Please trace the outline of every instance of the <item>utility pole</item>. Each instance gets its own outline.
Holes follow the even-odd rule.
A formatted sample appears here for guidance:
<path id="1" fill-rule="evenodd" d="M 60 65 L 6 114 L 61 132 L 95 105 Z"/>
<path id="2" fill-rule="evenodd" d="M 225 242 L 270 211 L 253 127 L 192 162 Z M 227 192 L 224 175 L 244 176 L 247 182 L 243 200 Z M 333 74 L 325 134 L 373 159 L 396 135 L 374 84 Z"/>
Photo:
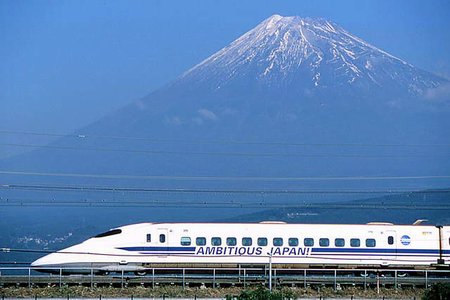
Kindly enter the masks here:
<path id="1" fill-rule="evenodd" d="M 272 253 L 267 253 L 269 257 L 269 291 L 272 292 Z"/>

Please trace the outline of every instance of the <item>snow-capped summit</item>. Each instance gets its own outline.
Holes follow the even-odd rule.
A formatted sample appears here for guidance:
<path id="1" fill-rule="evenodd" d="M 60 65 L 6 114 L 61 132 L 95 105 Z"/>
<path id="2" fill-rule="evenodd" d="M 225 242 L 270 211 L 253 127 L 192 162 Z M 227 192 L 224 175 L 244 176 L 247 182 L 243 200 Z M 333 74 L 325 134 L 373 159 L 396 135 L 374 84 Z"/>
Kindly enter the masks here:
<path id="1" fill-rule="evenodd" d="M 243 80 L 251 85 L 255 84 L 272 88 L 278 86 L 299 91 L 307 88 L 311 93 L 314 89 L 347 87 L 351 85 L 367 91 L 381 87 L 388 90 L 403 90 L 413 95 L 422 95 L 427 89 L 437 87 L 443 79 L 416 68 L 404 61 L 360 39 L 333 22 L 320 18 L 283 17 L 279 15 L 273 15 L 216 53 L 183 74 L 181 80 L 204 82 L 212 89 L 219 89 L 227 86 L 242 85 Z"/>

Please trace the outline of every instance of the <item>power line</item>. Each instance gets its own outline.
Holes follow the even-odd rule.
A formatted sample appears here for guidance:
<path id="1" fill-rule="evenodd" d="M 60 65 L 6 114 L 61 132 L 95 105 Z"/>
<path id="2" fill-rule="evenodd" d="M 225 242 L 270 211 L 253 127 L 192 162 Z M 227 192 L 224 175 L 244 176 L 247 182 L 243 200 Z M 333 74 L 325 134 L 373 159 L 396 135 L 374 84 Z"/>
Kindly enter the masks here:
<path id="1" fill-rule="evenodd" d="M 55 250 L 50 250 L 26 249 L 22 249 L 12 248 L 2 247 L 4 248 L 0 248 L 0 252 L 8 253 L 12 252 L 29 253 L 53 253 L 57 251 Z"/>
<path id="2" fill-rule="evenodd" d="M 47 136 L 52 137 L 67 137 L 79 139 L 88 139 L 90 138 L 95 139 L 99 138 L 121 140 L 128 140 L 145 141 L 151 143 L 168 143 L 207 144 L 231 144 L 254 145 L 267 145 L 290 146 L 303 146 L 326 147 L 403 147 L 450 147 L 450 144 L 406 144 L 384 143 L 307 143 L 299 143 L 276 141 L 247 141 L 228 139 L 230 140 L 218 140 L 196 139 L 191 140 L 173 139 L 163 139 L 144 137 L 132 137 L 126 136 L 104 135 L 76 134 L 63 134 L 44 132 L 18 131 L 6 130 L 0 130 L 0 134 L 17 135 Z"/>
<path id="3" fill-rule="evenodd" d="M 185 189 L 181 188 L 154 188 L 132 187 L 91 186 L 77 185 L 47 185 L 25 184 L 1 184 L 0 189 L 23 190 L 52 191 L 101 192 L 131 192 L 154 193 L 201 193 L 224 194 L 257 194 L 261 195 L 266 194 L 394 194 L 404 193 L 425 194 L 450 193 L 450 189 L 397 189 L 326 189 L 280 190 L 275 190 L 271 189 L 263 190 L 221 189 L 195 189 L 189 188 Z"/>
<path id="4" fill-rule="evenodd" d="M 0 170 L 0 174 L 8 175 L 29 176 L 58 177 L 81 178 L 121 179 L 146 180 L 186 180 L 209 181 L 372 181 L 395 180 L 413 180 L 436 179 L 450 179 L 450 175 L 434 175 L 412 176 L 333 176 L 315 177 L 311 176 L 299 177 L 277 177 L 235 176 L 181 176 L 159 175 L 128 175 L 106 174 L 92 174 L 70 173 L 35 172 Z"/>
<path id="5" fill-rule="evenodd" d="M 198 151 L 179 151 L 157 150 L 147 150 L 125 149 L 108 148 L 102 147 L 84 147 L 68 146 L 46 145 L 30 144 L 8 143 L 0 143 L 0 146 L 17 147 L 36 148 L 62 150 L 85 151 L 107 152 L 130 153 L 135 153 L 151 155 L 197 155 L 220 156 L 238 156 L 261 157 L 274 157 L 278 156 L 289 157 L 326 158 L 332 157 L 335 158 L 367 158 L 371 159 L 382 158 L 393 158 L 397 159 L 418 158 L 426 158 L 449 157 L 450 155 L 443 155 L 435 154 L 431 155 L 423 154 L 406 154 L 396 155 L 392 154 L 380 155 L 352 154 L 316 154 L 294 153 L 274 153 L 238 152 L 220 152 Z"/>
<path id="6" fill-rule="evenodd" d="M 289 202 L 283 203 L 237 201 L 192 201 L 194 200 L 182 201 L 152 200 L 141 201 L 133 200 L 122 201 L 100 200 L 78 200 L 74 201 L 50 200 L 38 200 L 17 198 L 15 199 L 7 199 L 0 202 L 0 206 L 41 207 L 46 207 L 50 206 L 57 207 L 123 207 L 127 208 L 138 207 L 164 207 L 179 208 L 183 207 L 196 208 L 256 208 L 273 209 L 277 208 L 296 209 L 347 209 L 370 210 L 376 209 L 403 210 L 427 210 L 431 211 L 438 210 L 450 210 L 450 205 L 426 205 L 410 203 L 402 204 L 379 204 L 355 203 L 351 204 L 335 203 L 293 203 Z"/>
<path id="7" fill-rule="evenodd" d="M 30 262 L 24 262 L 8 261 L 0 261 L 0 266 L 5 266 L 22 265 L 29 265 L 32 263 Z"/>

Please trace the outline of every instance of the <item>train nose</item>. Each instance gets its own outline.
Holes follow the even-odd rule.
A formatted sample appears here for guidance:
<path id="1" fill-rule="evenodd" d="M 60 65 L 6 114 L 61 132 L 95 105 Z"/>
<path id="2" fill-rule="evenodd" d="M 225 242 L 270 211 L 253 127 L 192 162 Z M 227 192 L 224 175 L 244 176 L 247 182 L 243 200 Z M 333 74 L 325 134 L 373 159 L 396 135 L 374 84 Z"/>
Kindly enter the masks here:
<path id="1" fill-rule="evenodd" d="M 48 256 L 50 255 L 46 255 L 46 256 L 40 258 L 36 260 L 31 263 L 31 267 L 39 268 L 40 267 L 46 266 L 49 262 Z"/>
<path id="2" fill-rule="evenodd" d="M 65 267 L 65 263 L 62 259 L 61 255 L 57 253 L 52 253 L 40 258 L 36 260 L 31 263 L 31 268 L 32 268 L 37 271 L 45 273 L 58 274 L 62 271 L 60 270 Z"/>
<path id="3" fill-rule="evenodd" d="M 32 262 L 31 265 L 32 268 L 40 269 L 47 268 L 53 268 L 58 267 L 57 255 L 52 253 L 38 259 Z"/>

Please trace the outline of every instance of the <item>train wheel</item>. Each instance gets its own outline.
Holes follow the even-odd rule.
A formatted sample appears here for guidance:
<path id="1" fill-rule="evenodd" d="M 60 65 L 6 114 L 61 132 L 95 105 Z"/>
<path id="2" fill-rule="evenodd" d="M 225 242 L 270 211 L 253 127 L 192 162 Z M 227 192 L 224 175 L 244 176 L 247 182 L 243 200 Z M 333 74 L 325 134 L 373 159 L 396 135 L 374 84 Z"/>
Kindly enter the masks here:
<path id="1" fill-rule="evenodd" d="M 139 276 L 143 276 L 147 275 L 147 272 L 145 271 L 138 271 L 134 272 L 135 274 L 135 275 Z"/>
<path id="2" fill-rule="evenodd" d="M 102 276 L 106 276 L 110 275 L 110 272 L 108 271 L 100 271 L 99 270 L 98 275 Z"/>

